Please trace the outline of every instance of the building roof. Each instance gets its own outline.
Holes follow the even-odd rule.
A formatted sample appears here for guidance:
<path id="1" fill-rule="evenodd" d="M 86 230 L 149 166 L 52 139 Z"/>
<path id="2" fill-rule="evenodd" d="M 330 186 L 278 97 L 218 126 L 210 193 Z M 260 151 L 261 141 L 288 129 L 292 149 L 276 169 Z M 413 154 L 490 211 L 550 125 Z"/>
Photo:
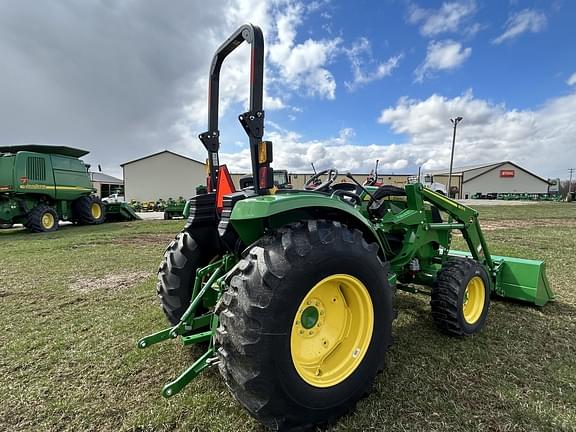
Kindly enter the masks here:
<path id="1" fill-rule="evenodd" d="M 72 157 L 79 158 L 90 153 L 88 151 L 81 149 L 64 146 L 47 145 L 35 144 L 21 144 L 23 145 L 0 146 L 0 153 L 15 153 L 21 151 L 27 151 L 40 153 L 47 154 L 55 154 Z"/>
<path id="2" fill-rule="evenodd" d="M 173 152 L 169 150 L 164 150 L 159 152 L 155 153 L 136 159 L 126 162 L 120 165 L 122 168 L 126 165 L 134 163 L 143 160 L 157 156 L 161 154 L 167 153 L 198 163 L 202 165 L 206 165 L 204 163 L 189 157 Z"/>
<path id="3" fill-rule="evenodd" d="M 100 183 L 119 184 L 123 184 L 123 180 L 103 173 L 97 172 L 89 172 L 91 179 L 91 181 Z"/>
<path id="4" fill-rule="evenodd" d="M 467 166 L 459 167 L 454 167 L 452 171 L 452 175 L 460 175 L 473 170 L 485 168 L 484 171 L 474 176 L 463 181 L 463 183 L 470 181 L 479 177 L 485 174 L 506 164 L 509 164 L 540 180 L 545 183 L 549 184 L 548 180 L 545 179 L 533 173 L 511 161 L 502 161 L 500 162 L 496 162 L 485 164 Z M 435 175 L 448 175 L 450 171 L 446 170 L 437 170 L 435 171 L 430 171 L 430 174 Z"/>
<path id="5" fill-rule="evenodd" d="M 452 174 L 461 174 L 465 172 L 483 168 L 492 168 L 496 166 L 499 166 L 505 163 L 512 163 L 508 161 L 502 162 L 495 162 L 483 164 L 473 165 L 458 167 L 453 167 Z M 427 172 L 433 175 L 440 175 L 444 174 L 449 175 L 449 169 L 443 169 L 441 170 L 434 170 Z"/>

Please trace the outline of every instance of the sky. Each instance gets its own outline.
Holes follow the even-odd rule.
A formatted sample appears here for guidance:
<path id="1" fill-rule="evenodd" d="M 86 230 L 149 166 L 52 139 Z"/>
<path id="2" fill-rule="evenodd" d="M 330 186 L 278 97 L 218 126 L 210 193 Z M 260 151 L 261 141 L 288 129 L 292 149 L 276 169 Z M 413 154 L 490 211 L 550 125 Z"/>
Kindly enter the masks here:
<path id="1" fill-rule="evenodd" d="M 576 168 L 576 2 L 569 0 L 471 0 L 439 1 L 409 0 L 335 1 L 261 0 L 161 1 L 143 0 L 0 0 L 0 145 L 34 143 L 66 145 L 91 151 L 84 160 L 112 175 L 122 176 L 121 163 L 166 149 L 203 161 L 207 155 L 196 135 L 207 130 L 207 77 L 214 50 L 237 28 L 248 21 L 263 28 L 265 39 L 265 139 L 274 141 L 274 168 L 302 172 L 333 167 L 343 171 L 368 173 L 379 158 L 381 173 L 412 173 L 449 167 L 453 117 L 464 117 L 457 130 L 454 166 L 510 160 L 543 177 L 568 178 L 568 168 Z M 247 43 L 229 56 L 223 65 L 220 96 L 221 161 L 237 172 L 250 172 L 248 140 L 236 117 L 248 108 L 249 49 Z"/>

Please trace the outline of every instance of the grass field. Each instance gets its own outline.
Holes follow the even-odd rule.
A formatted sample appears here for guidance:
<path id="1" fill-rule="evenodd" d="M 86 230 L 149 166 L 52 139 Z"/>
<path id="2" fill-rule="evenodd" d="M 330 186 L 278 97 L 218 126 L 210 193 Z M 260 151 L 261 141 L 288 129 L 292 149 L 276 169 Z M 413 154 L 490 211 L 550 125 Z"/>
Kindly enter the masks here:
<path id="1" fill-rule="evenodd" d="M 166 245 L 182 225 L 182 221 L 148 221 L 89 227 L 64 227 L 53 235 L 31 234 L 21 230 L 0 230 L 0 430 L 109 431 L 245 431 L 261 429 L 235 401 L 227 391 L 216 370 L 208 370 L 172 400 L 165 400 L 158 394 L 163 384 L 181 372 L 200 352 L 198 348 L 186 348 L 176 343 L 164 343 L 144 351 L 136 350 L 136 339 L 166 326 L 155 295 L 155 272 Z M 356 412 L 330 428 L 335 431 L 360 430 L 419 431 L 576 431 L 576 265 L 576 204 L 539 204 L 523 206 L 479 207 L 492 253 L 546 260 L 549 278 L 558 300 L 542 309 L 494 300 L 486 328 L 479 335 L 461 340 L 439 335 L 431 320 L 427 296 L 398 293 L 399 316 L 394 327 L 395 344 L 388 356 L 386 371 L 377 378 L 374 392 L 359 403 Z"/>

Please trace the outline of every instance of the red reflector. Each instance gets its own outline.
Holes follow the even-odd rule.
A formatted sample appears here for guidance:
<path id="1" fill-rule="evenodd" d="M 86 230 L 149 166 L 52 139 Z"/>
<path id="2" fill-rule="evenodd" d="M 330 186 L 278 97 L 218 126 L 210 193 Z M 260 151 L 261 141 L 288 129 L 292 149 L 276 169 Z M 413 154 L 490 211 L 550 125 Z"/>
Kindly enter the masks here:
<path id="1" fill-rule="evenodd" d="M 216 206 L 218 211 L 222 211 L 223 205 L 223 199 L 225 195 L 235 192 L 235 188 L 232 180 L 226 165 L 221 165 L 219 168 L 217 183 L 216 196 Z"/>
<path id="2" fill-rule="evenodd" d="M 212 192 L 212 185 L 211 178 L 212 177 L 208 176 L 206 178 L 206 184 L 207 190 L 208 192 Z"/>
<path id="3" fill-rule="evenodd" d="M 268 187 L 268 177 L 269 167 L 260 167 L 259 170 L 259 188 L 262 189 L 267 189 Z"/>

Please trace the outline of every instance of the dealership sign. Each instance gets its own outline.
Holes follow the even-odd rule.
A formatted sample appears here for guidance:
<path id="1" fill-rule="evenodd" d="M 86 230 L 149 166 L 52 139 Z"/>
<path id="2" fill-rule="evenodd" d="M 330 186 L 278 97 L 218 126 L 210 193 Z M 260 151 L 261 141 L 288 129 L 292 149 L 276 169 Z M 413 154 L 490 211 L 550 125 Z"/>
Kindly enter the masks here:
<path id="1" fill-rule="evenodd" d="M 508 170 L 500 170 L 500 177 L 514 177 L 515 175 L 515 170 L 511 169 L 506 169 Z"/>

